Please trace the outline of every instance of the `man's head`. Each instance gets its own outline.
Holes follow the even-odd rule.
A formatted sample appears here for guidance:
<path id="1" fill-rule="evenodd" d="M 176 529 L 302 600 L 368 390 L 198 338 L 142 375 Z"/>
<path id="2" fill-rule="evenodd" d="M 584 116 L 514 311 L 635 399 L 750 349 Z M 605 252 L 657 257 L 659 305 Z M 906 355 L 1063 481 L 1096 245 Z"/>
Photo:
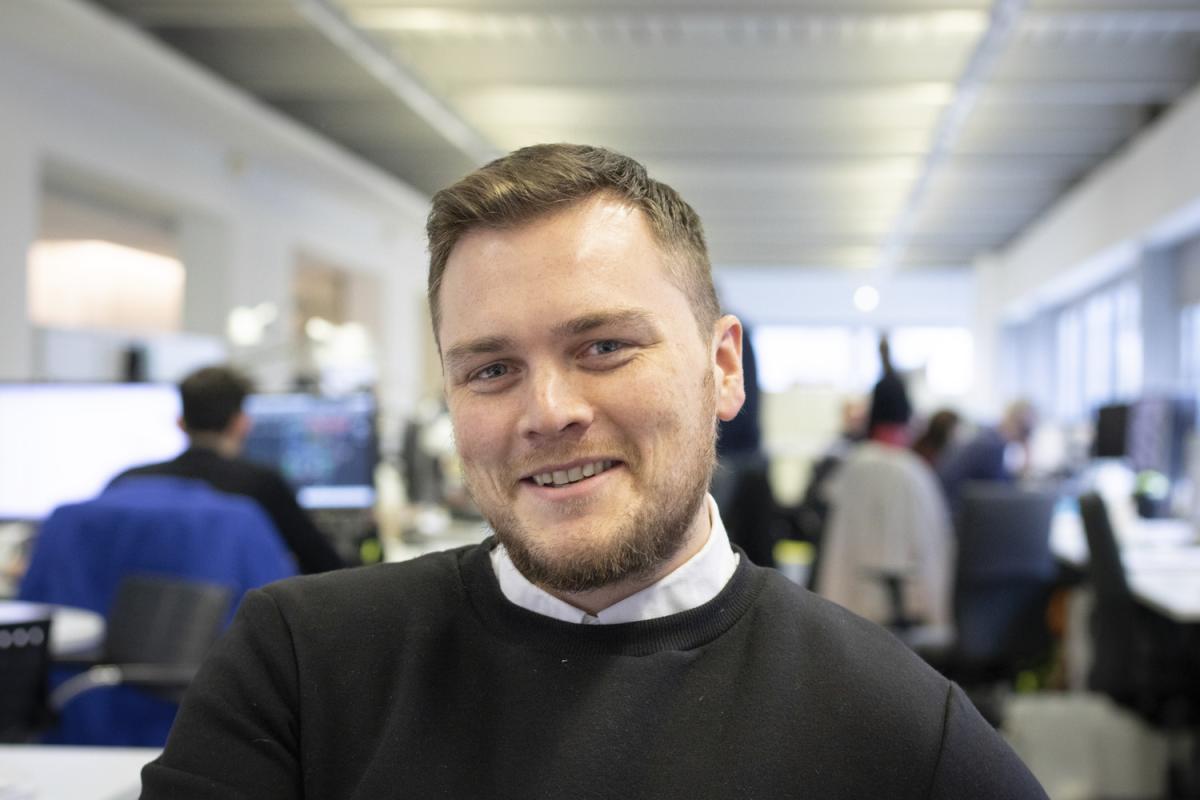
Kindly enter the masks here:
<path id="1" fill-rule="evenodd" d="M 709 528 L 703 499 L 713 468 L 716 419 L 730 419 L 742 405 L 739 322 L 718 315 L 698 220 L 671 188 L 649 181 L 635 161 L 595 148 L 557 145 L 519 150 L 438 194 L 430 217 L 431 255 L 430 298 L 442 355 L 446 394 L 467 482 L 476 501 L 519 568 L 531 580 L 559 593 L 585 592 L 647 580 L 670 570 L 705 541 Z M 662 232 L 665 216 L 691 234 L 687 246 Z M 645 204 L 665 203 L 669 212 L 648 212 Z M 617 180 L 643 189 L 613 189 Z"/>
<path id="2" fill-rule="evenodd" d="M 242 404 L 252 389 L 251 381 L 232 367 L 214 366 L 200 369 L 188 375 L 179 385 L 182 411 L 179 425 L 192 440 L 221 440 L 224 449 L 238 448 L 249 429 L 248 420 L 242 411 Z"/>
<path id="3" fill-rule="evenodd" d="M 569 144 L 542 144 L 523 148 L 492 162 L 435 195 L 427 224 L 430 258 L 428 296 L 435 337 L 440 342 L 440 294 L 446 263 L 459 240 L 468 232 L 480 229 L 512 229 L 598 194 L 610 195 L 641 211 L 653 237 L 663 254 L 668 277 L 688 298 L 700 330 L 706 338 L 720 312 L 701 222 L 697 214 L 672 187 L 651 179 L 638 161 L 604 148 Z"/>
<path id="4" fill-rule="evenodd" d="M 1008 441 L 1024 443 L 1028 441 L 1037 422 L 1036 410 L 1030 401 L 1023 399 L 1017 399 L 1010 403 L 1005 410 L 1000 426 L 1000 432 Z"/>

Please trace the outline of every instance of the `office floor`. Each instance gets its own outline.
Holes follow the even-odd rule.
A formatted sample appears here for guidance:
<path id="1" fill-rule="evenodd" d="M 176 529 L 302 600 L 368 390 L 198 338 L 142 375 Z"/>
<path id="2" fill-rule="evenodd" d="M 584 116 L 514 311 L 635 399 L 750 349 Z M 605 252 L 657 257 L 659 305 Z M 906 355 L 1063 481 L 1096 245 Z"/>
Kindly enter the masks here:
<path id="1" fill-rule="evenodd" d="M 1162 735 L 1150 729 L 1134 716 L 1100 696 L 1082 692 L 1040 692 L 1012 696 L 1006 700 L 1003 731 L 1006 738 L 1042 783 L 1053 800 L 1152 800 L 1166 797 L 1165 781 L 1170 744 Z M 1186 746 L 1187 742 L 1175 742 L 1174 747 Z"/>

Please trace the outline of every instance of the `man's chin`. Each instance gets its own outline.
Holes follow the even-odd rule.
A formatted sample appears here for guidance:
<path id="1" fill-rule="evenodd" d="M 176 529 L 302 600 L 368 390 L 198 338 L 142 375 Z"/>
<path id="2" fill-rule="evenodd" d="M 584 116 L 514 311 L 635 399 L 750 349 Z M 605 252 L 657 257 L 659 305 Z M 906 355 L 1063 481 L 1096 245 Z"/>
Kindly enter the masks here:
<path id="1" fill-rule="evenodd" d="M 679 551 L 686 541 L 691 527 L 692 515 L 664 519 L 654 515 L 626 516 L 618 523 L 608 520 L 609 530 L 598 530 L 596 524 L 554 526 L 554 533 L 546 535 L 551 526 L 532 528 L 542 533 L 529 535 L 530 528 L 508 524 L 515 520 L 495 520 L 492 525 L 498 540 L 505 546 L 514 565 L 532 583 L 554 591 L 577 593 L 643 580 L 657 574 Z"/>

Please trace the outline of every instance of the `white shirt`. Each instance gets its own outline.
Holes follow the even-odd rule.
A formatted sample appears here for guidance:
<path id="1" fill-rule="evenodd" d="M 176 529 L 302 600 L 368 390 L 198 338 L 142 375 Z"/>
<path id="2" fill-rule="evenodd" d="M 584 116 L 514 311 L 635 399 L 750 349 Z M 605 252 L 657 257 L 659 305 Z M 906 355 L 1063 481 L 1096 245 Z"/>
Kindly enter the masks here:
<path id="1" fill-rule="evenodd" d="M 714 598 L 726 585 L 736 569 L 739 557 L 732 549 L 716 504 L 711 496 L 705 496 L 711 529 L 708 539 L 700 551 L 679 567 L 653 584 L 593 615 L 574 607 L 533 584 L 518 571 L 502 544 L 496 546 L 489 555 L 502 592 L 509 601 L 530 611 L 564 621 L 582 624 L 613 624 L 647 620 L 667 616 L 700 606 Z"/>
<path id="2" fill-rule="evenodd" d="M 950 516 L 938 481 L 929 467 L 909 450 L 867 441 L 854 448 L 831 480 L 829 493 L 832 509 L 823 544 L 822 564 L 817 592 L 868 619 L 886 625 L 893 613 L 881 574 L 902 576 L 905 610 L 910 617 L 947 631 L 951 630 L 954 542 Z"/>

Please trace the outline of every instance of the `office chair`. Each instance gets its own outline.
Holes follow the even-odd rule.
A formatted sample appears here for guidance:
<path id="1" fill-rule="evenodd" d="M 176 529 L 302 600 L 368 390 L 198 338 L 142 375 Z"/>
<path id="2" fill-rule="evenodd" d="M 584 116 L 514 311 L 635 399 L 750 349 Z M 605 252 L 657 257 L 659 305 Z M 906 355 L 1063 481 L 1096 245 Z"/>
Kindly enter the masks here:
<path id="1" fill-rule="evenodd" d="M 1135 711 L 1153 723 L 1166 724 L 1184 724 L 1197 722 L 1200 696 L 1192 670 L 1198 666 L 1189 647 L 1185 629 L 1138 603 L 1128 586 L 1118 544 L 1103 500 L 1097 493 L 1087 493 L 1079 498 L 1079 506 L 1089 550 L 1088 579 L 1095 596 L 1090 628 L 1093 644 L 1093 661 L 1088 679 L 1089 688 L 1107 694 L 1117 702 Z"/>
<path id="2" fill-rule="evenodd" d="M 830 487 L 831 515 L 821 545 L 820 564 L 815 583 L 818 592 L 863 617 L 890 628 L 911 645 L 927 651 L 944 650 L 946 636 L 952 632 L 951 586 L 954 542 L 949 517 L 941 489 L 929 468 L 908 450 L 868 442 L 856 446 L 839 469 Z"/>
<path id="3" fill-rule="evenodd" d="M 122 685 L 137 687 L 170 702 L 178 702 L 197 670 L 208 649 L 220 634 L 231 603 L 231 592 L 227 587 L 216 584 L 171 579 L 150 575 L 136 575 L 123 578 L 106 622 L 106 638 L 101 652 L 90 662 L 76 660 L 72 663 L 88 668 L 56 687 L 50 697 L 50 705 L 59 713 L 78 697 L 97 688 Z"/>
<path id="4" fill-rule="evenodd" d="M 1078 499 L 1089 551 L 1088 578 L 1095 596 L 1090 628 L 1093 645 L 1093 661 L 1088 680 L 1089 688 L 1104 693 L 1176 739 L 1190 739 L 1191 757 L 1181 758 L 1173 747 L 1168 779 L 1171 797 L 1200 797 L 1200 686 L 1194 677 L 1200 673 L 1200 651 L 1193 626 L 1181 626 L 1141 605 L 1129 590 L 1118 544 L 1103 499 L 1096 493 L 1086 493 Z"/>
<path id="5" fill-rule="evenodd" d="M 162 746 L 177 708 L 174 690 L 195 666 L 191 657 L 211 640 L 203 623 L 218 603 L 204 592 L 176 601 L 135 599 L 153 594 L 152 590 L 126 588 L 126 578 L 149 575 L 222 586 L 228 594 L 221 603 L 225 622 L 247 590 L 297 573 L 294 564 L 265 512 L 248 498 L 221 493 L 198 481 L 155 476 L 126 479 L 92 500 L 60 507 L 41 526 L 19 593 L 20 599 L 80 607 L 100 613 L 110 620 L 112 638 L 102 654 L 111 663 L 125 663 L 119 672 L 98 669 L 65 689 L 62 682 L 76 676 L 57 669 L 52 673 L 53 702 L 62 706 L 58 724 L 48 735 L 51 743 Z M 196 642 L 155 638 L 158 624 L 182 633 L 181 618 L 197 624 Z M 69 703 L 75 691 L 105 680 L 122 683 L 102 692 L 91 691 Z"/>
<path id="6" fill-rule="evenodd" d="M 1045 619 L 1051 595 L 1056 585 L 1058 569 L 1049 544 L 1051 522 L 1057 498 L 1055 494 L 996 482 L 973 482 L 964 486 L 957 527 L 957 548 L 954 585 L 955 643 L 947 668 L 960 683 L 1012 680 L 1022 669 L 1035 665 L 1049 653 L 1053 639 Z"/>
<path id="7" fill-rule="evenodd" d="M 774 548 L 777 541 L 782 538 L 784 521 L 771 489 L 766 458 L 758 454 L 738 454 L 724 457 L 714 472 L 710 490 L 719 508 L 731 543 L 741 548 L 752 563 L 760 566 L 775 567 Z"/>
<path id="8" fill-rule="evenodd" d="M 15 604 L 0 612 L 0 743 L 25 743 L 33 740 L 38 732 L 46 727 L 50 721 L 46 700 L 51 620 L 48 607 L 29 604 Z"/>

